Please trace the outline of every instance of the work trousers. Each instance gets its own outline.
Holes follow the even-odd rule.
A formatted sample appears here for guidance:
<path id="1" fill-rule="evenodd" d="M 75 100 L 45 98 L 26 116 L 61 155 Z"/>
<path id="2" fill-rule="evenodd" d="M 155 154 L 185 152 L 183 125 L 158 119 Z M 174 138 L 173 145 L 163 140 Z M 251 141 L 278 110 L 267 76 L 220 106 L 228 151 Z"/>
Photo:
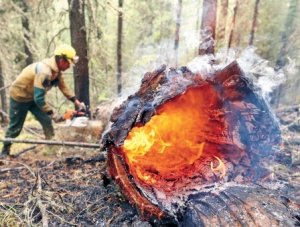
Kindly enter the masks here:
<path id="1" fill-rule="evenodd" d="M 8 128 L 6 132 L 5 138 L 16 138 L 20 133 L 23 127 L 28 111 L 30 111 L 40 123 L 42 126 L 45 136 L 46 139 L 51 139 L 54 135 L 54 130 L 50 116 L 45 113 L 38 107 L 34 101 L 29 102 L 25 103 L 21 103 L 16 101 L 10 97 L 9 116 L 10 121 L 9 122 Z M 12 142 L 4 142 L 4 146 L 10 146 Z"/>

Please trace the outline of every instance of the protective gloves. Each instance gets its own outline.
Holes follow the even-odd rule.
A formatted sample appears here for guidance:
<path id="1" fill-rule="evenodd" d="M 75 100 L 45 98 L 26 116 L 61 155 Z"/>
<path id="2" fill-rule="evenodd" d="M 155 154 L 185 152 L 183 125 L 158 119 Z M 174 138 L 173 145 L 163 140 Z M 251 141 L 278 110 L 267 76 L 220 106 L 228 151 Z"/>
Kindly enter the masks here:
<path id="1" fill-rule="evenodd" d="M 84 109 L 82 110 L 86 111 L 86 106 L 84 102 L 79 102 L 79 100 L 77 100 L 73 103 L 77 106 L 78 109 Z"/>
<path id="2" fill-rule="evenodd" d="M 52 119 L 55 123 L 62 122 L 65 120 L 64 117 L 57 113 L 53 113 L 51 116 Z"/>

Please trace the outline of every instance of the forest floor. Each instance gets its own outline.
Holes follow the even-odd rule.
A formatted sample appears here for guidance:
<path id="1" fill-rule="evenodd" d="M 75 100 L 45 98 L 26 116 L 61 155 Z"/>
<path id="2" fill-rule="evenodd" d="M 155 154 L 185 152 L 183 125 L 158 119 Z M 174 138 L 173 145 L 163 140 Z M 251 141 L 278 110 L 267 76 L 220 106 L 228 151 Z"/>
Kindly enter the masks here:
<path id="1" fill-rule="evenodd" d="M 27 151 L 16 158 L 11 157 L 0 160 L 0 226 L 14 227 L 25 226 L 78 226 L 82 227 L 95 226 L 99 227 L 112 226 L 132 226 L 147 227 L 152 226 L 147 222 L 141 220 L 137 212 L 128 202 L 123 196 L 116 185 L 106 177 L 106 153 L 101 153 L 100 149 L 71 147 L 52 146 L 48 145 L 37 145 L 34 149 Z M 13 154 L 32 146 L 27 144 L 13 144 Z M 34 139 L 35 135 L 30 135 L 24 132 L 19 136 L 23 139 Z M 39 134 L 43 134 L 39 129 L 32 127 L 30 128 Z M 98 142 L 89 140 L 81 142 Z M 1 132 L 3 136 L 5 128 Z"/>
<path id="2" fill-rule="evenodd" d="M 127 226 L 150 227 L 150 222 L 141 220 L 136 210 L 127 201 L 114 183 L 106 177 L 106 154 L 97 149 L 41 145 L 37 145 L 35 149 L 27 151 L 16 158 L 8 158 L 0 161 L 0 226 L 49 226 L 79 226 L 83 227 L 94 226 L 100 227 L 113 226 Z M 295 108 L 288 108 L 277 111 L 281 125 L 283 138 L 289 143 L 288 148 L 292 151 L 293 159 L 293 164 L 288 167 L 280 165 L 274 167 L 275 175 L 289 179 L 291 183 L 300 184 L 300 122 L 299 118 L 300 114 Z M 14 153 L 31 146 L 29 145 L 14 144 Z M 5 127 L 0 134 L 5 132 Z"/>

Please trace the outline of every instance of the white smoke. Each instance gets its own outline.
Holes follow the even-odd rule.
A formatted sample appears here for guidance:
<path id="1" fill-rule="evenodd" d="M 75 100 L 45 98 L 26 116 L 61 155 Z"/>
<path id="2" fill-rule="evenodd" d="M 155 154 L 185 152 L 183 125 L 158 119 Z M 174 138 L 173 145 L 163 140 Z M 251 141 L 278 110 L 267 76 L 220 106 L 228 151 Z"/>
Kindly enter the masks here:
<path id="1" fill-rule="evenodd" d="M 267 100 L 269 100 L 269 96 L 271 92 L 281 84 L 287 80 L 287 75 L 293 74 L 297 72 L 295 65 L 295 61 L 290 60 L 290 64 L 281 69 L 277 70 L 273 67 L 269 65 L 269 62 L 258 55 L 255 52 L 257 48 L 253 46 L 249 46 L 243 51 L 238 55 L 237 51 L 230 49 L 221 49 L 216 55 L 215 59 L 218 63 L 216 66 L 218 69 L 223 68 L 230 63 L 235 60 L 237 61 L 239 65 L 246 74 L 248 76 L 252 78 L 255 85 L 260 88 L 262 92 L 262 96 Z"/>
<path id="2" fill-rule="evenodd" d="M 184 40 L 188 49 L 194 49 L 199 47 L 200 42 L 196 32 L 186 31 L 183 34 Z"/>
<path id="3" fill-rule="evenodd" d="M 200 36 L 200 41 L 199 50 L 204 49 L 204 50 L 215 45 L 215 41 L 212 36 L 213 34 L 213 29 L 210 27 L 209 26 L 205 27 L 202 31 L 201 29 Z"/>
<path id="4" fill-rule="evenodd" d="M 192 60 L 192 61 L 187 64 L 187 68 L 192 72 L 195 74 L 199 74 L 201 75 L 203 80 L 205 80 L 209 75 L 212 71 L 212 63 L 214 59 L 214 57 L 211 53 L 211 55 L 206 55 L 198 56 Z"/>

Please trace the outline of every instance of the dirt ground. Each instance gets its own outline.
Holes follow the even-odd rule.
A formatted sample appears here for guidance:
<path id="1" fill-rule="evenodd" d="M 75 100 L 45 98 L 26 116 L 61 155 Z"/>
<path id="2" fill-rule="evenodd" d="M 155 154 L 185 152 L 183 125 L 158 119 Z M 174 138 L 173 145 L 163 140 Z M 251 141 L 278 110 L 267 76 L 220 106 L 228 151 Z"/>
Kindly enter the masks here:
<path id="1" fill-rule="evenodd" d="M 8 158 L 4 160 L 0 160 L 0 226 L 48 226 L 80 226 L 84 227 L 93 226 L 101 227 L 112 226 L 131 226 L 148 227 L 152 226 L 149 222 L 141 220 L 139 215 L 136 210 L 132 207 L 120 192 L 117 186 L 111 180 L 106 177 L 106 154 L 100 152 L 100 149 L 96 149 L 72 147 L 66 147 L 62 148 L 58 146 L 52 149 L 52 154 L 48 154 L 41 152 L 48 145 L 39 145 L 33 150 L 28 151 L 15 158 Z M 276 176 L 287 178 L 294 184 L 299 184 L 300 173 L 300 124 L 298 121 L 300 114 L 297 108 L 291 107 L 276 111 L 281 125 L 283 137 L 286 142 L 286 146 L 292 151 L 293 157 L 293 164 L 287 167 L 278 165 L 274 168 Z"/>
<path id="2" fill-rule="evenodd" d="M 114 183 L 105 177 L 105 155 L 93 150 L 85 149 L 85 151 L 78 151 L 76 155 L 59 159 L 35 159 L 33 150 L 16 158 L 1 162 L 0 171 L 0 226 L 43 226 L 43 223 L 47 223 L 51 226 L 149 226 L 149 224 L 140 220 L 136 212 L 118 190 Z"/>
<path id="3" fill-rule="evenodd" d="M 152 226 L 147 222 L 141 220 L 137 212 L 122 195 L 116 185 L 111 180 L 106 177 L 106 153 L 101 153 L 101 149 L 28 144 L 13 144 L 13 154 L 29 147 L 35 146 L 35 149 L 27 151 L 15 158 L 10 157 L 0 160 L 0 226 L 14 227 L 25 226 L 79 226 L 83 227 L 94 226 L 104 227 L 105 226 L 132 226 L 147 227 Z M 77 133 L 76 137 L 68 138 L 64 138 L 72 141 L 85 140 L 83 142 L 94 142 L 86 135 L 79 135 Z M 34 128 L 33 130 L 39 134 L 43 134 L 41 130 Z"/>

